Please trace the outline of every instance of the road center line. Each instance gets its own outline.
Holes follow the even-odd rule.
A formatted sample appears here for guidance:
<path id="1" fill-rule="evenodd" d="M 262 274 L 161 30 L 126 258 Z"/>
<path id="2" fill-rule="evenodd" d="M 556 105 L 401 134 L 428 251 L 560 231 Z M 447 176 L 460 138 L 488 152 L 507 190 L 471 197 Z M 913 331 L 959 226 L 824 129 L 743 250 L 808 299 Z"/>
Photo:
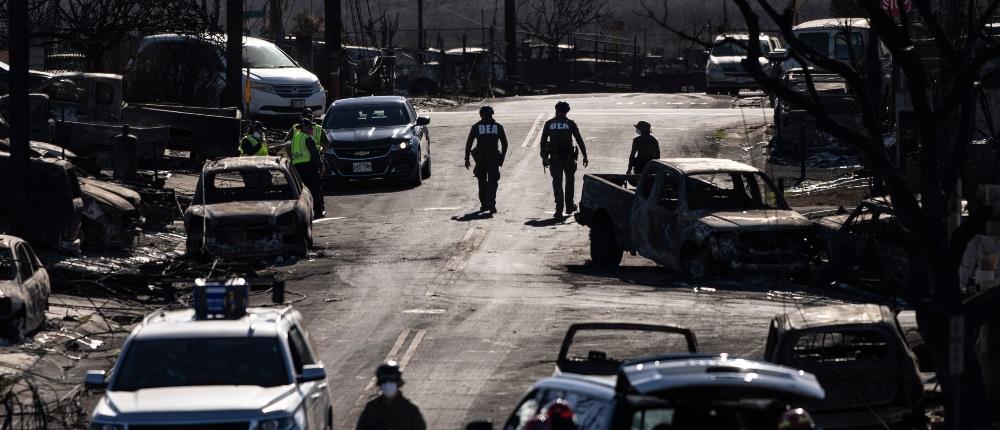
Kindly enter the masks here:
<path id="1" fill-rule="evenodd" d="M 422 329 L 417 331 L 407 350 L 399 361 L 399 365 L 401 369 L 405 369 L 405 368 L 412 358 L 417 348 L 426 334 L 426 329 Z"/>
<path id="2" fill-rule="evenodd" d="M 532 136 L 534 135 L 545 115 L 545 113 L 540 113 L 536 118 L 529 130 L 524 140 L 521 145 L 522 148 L 528 147 L 531 143 L 533 147 Z"/>

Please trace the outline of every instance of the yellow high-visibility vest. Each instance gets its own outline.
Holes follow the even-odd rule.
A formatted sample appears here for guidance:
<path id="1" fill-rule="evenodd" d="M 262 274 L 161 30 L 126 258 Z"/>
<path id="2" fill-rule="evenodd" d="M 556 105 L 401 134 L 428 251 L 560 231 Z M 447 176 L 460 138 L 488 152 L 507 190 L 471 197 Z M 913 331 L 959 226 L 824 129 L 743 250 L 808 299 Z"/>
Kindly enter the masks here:
<path id="1" fill-rule="evenodd" d="M 309 138 L 313 138 L 315 143 L 315 136 L 310 136 L 300 131 L 296 131 L 296 132 L 292 139 L 291 146 L 291 159 L 293 164 L 300 164 L 312 162 L 312 155 L 309 151 L 305 141 Z"/>
<path id="2" fill-rule="evenodd" d="M 254 154 L 248 154 L 250 155 L 263 156 L 267 156 L 269 155 L 268 151 L 269 149 L 265 139 L 258 141 L 251 133 L 243 137 L 248 140 L 255 145 L 260 145 L 258 151 Z M 242 143 L 239 148 L 241 155 L 249 155 L 243 153 Z"/>

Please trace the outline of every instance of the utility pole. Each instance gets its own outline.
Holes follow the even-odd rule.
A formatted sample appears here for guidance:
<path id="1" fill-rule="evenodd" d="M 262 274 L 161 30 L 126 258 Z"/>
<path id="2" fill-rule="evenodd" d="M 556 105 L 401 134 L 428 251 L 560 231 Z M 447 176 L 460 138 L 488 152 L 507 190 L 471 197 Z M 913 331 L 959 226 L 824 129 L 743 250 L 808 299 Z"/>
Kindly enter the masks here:
<path id="1" fill-rule="evenodd" d="M 29 215 L 28 200 L 29 136 L 28 76 L 29 46 L 27 1 L 8 1 L 9 23 L 9 86 L 10 90 L 9 119 L 11 164 L 9 185 L 11 190 L 10 214 L 11 228 L 15 235 L 24 236 L 28 229 L 27 223 Z"/>
<path id="2" fill-rule="evenodd" d="M 325 77 L 325 86 L 328 92 L 327 99 L 327 105 L 331 104 L 335 101 L 340 98 L 340 60 L 341 56 L 342 10 L 341 0 L 325 0 L 324 4 L 325 8 L 324 57 L 323 65 L 321 69 L 324 73 Z"/>
<path id="3" fill-rule="evenodd" d="M 505 21 L 504 25 L 506 72 L 508 80 L 516 80 L 517 72 L 517 48 L 516 25 L 516 0 L 505 0 Z"/>
<path id="4" fill-rule="evenodd" d="M 417 40 L 418 44 L 418 50 L 423 51 L 425 47 L 424 35 L 423 16 L 423 8 L 424 0 L 418 0 L 417 5 L 417 28 L 418 36 Z"/>
<path id="5" fill-rule="evenodd" d="M 284 32 L 282 18 L 281 0 L 269 0 L 269 32 L 274 42 L 278 43 L 280 38 L 284 37 Z"/>
<path id="6" fill-rule="evenodd" d="M 226 19 L 227 44 L 226 49 L 226 70 L 227 94 L 224 98 L 228 106 L 242 107 L 242 95 L 243 91 L 242 78 L 242 48 L 243 26 L 243 0 L 227 0 Z"/>

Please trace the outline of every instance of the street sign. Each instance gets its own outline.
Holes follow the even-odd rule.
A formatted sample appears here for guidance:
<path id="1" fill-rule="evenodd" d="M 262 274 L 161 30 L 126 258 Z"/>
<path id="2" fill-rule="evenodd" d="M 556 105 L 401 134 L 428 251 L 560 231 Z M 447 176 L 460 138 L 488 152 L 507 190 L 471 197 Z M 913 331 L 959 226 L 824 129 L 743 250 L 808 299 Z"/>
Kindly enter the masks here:
<path id="1" fill-rule="evenodd" d="M 264 13 L 264 9 L 259 9 L 261 10 L 248 10 L 244 11 L 243 18 L 246 19 L 262 18 L 265 16 Z"/>
<path id="2" fill-rule="evenodd" d="M 881 0 L 881 5 L 882 9 L 886 11 L 891 17 L 899 17 L 901 14 L 898 0 Z M 908 13 L 912 8 L 911 0 L 904 0 L 902 13 Z"/>

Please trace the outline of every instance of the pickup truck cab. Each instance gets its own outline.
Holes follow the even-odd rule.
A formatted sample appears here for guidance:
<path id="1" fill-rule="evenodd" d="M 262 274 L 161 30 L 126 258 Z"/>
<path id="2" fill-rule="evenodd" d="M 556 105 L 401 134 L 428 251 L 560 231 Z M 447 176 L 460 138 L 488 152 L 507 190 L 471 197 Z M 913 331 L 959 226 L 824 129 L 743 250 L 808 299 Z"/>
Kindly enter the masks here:
<path id="1" fill-rule="evenodd" d="M 698 278 L 718 269 L 794 272 L 805 268 L 806 241 L 812 225 L 805 217 L 791 210 L 768 177 L 754 167 L 730 160 L 703 158 L 657 159 L 647 164 L 640 176 L 585 174 L 580 212 L 576 216 L 578 223 L 591 227 L 590 244 L 592 262 L 597 266 L 619 266 L 624 250 L 637 253 L 662 265 L 680 270 L 690 277 Z M 637 180 L 637 188 L 629 188 L 629 182 Z"/>

